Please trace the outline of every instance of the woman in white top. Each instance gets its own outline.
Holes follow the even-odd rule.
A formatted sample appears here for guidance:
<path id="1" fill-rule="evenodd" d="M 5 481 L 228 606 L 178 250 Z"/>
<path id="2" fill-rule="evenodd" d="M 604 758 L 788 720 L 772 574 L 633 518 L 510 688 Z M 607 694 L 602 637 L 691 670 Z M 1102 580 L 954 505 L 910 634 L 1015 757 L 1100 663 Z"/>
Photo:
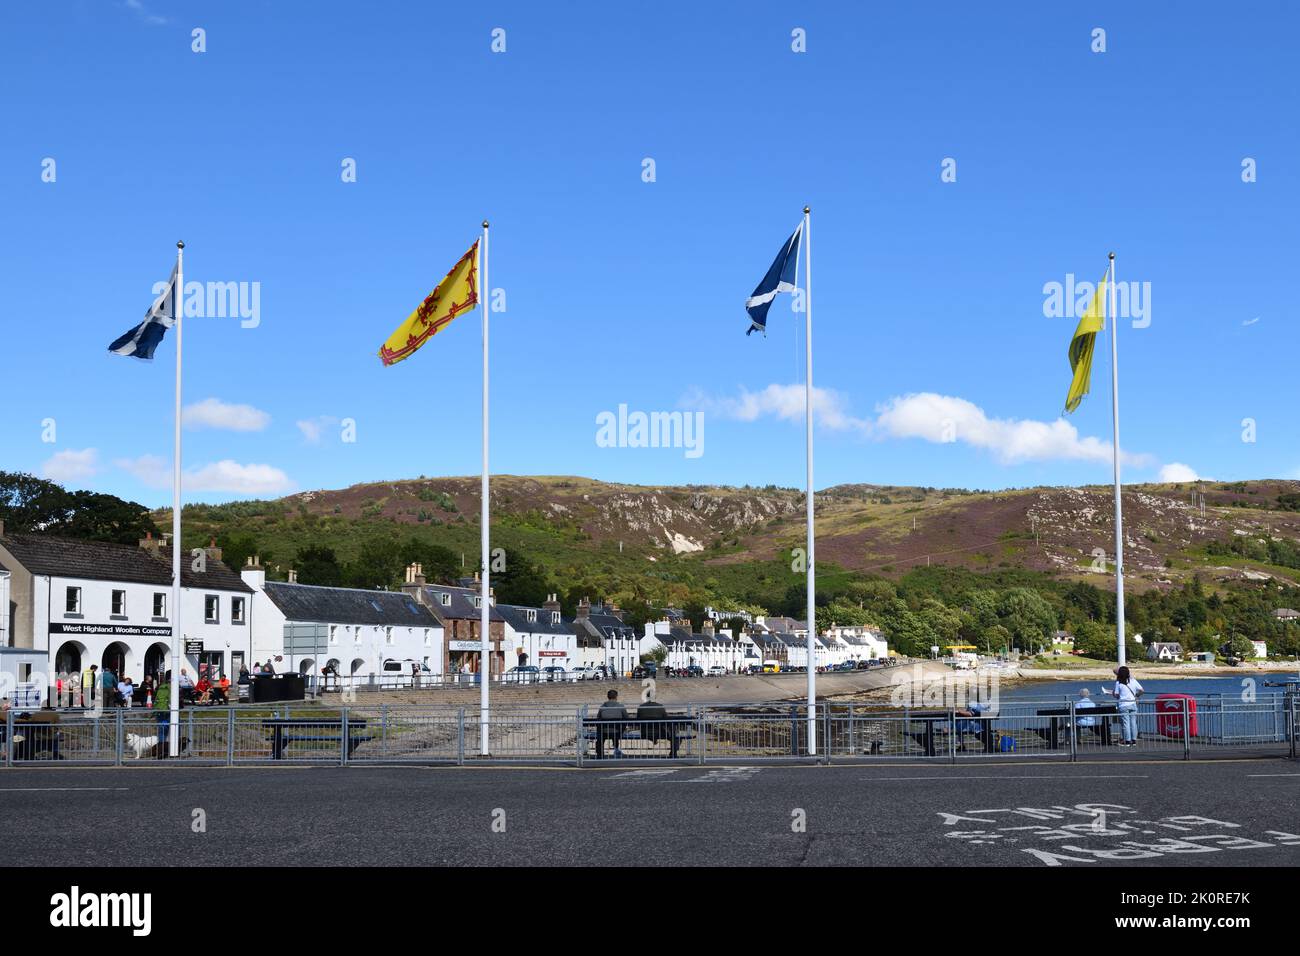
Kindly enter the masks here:
<path id="1" fill-rule="evenodd" d="M 1114 689 L 1105 691 L 1108 695 L 1115 696 L 1120 719 L 1122 738 L 1120 746 L 1132 746 L 1136 745 L 1138 700 L 1144 691 L 1139 682 L 1132 677 L 1127 666 L 1121 666 L 1115 671 L 1116 677 Z"/>

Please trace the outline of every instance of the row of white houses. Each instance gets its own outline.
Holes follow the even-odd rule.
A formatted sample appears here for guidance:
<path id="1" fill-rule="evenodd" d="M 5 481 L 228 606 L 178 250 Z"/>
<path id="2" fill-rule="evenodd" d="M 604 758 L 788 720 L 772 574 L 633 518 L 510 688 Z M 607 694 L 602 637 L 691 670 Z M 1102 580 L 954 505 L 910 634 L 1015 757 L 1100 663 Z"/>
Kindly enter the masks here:
<path id="1" fill-rule="evenodd" d="M 170 543 L 147 536 L 135 546 L 5 532 L 0 525 L 0 697 L 44 695 L 60 676 L 86 673 L 92 664 L 138 682 L 168 669 L 173 626 L 180 628 L 184 652 L 181 666 L 196 678 L 203 672 L 236 680 L 241 671 L 269 663 L 277 673 L 295 672 L 328 682 L 381 682 L 392 678 L 442 680 L 480 670 L 481 598 L 472 580 L 457 587 L 427 583 L 418 564 L 407 569 L 405 586 L 394 592 L 298 584 L 292 571 L 287 582 L 270 581 L 254 557 L 239 573 L 227 566 L 215 544 L 183 556 L 181 620 L 172 609 Z M 742 635 L 716 629 L 711 617 L 696 634 L 682 616 L 668 614 L 637 633 L 616 606 L 581 601 L 573 618 L 564 617 L 554 594 L 540 608 L 493 603 L 489 612 L 490 669 L 495 680 L 516 666 L 603 667 L 609 674 L 628 675 L 643 657 L 663 647 L 668 667 L 719 667 L 733 673 L 773 659 L 788 667 L 807 666 L 806 631 L 790 620 L 756 618 Z M 887 654 L 879 634 L 834 628 L 818 640 L 817 667 Z"/>

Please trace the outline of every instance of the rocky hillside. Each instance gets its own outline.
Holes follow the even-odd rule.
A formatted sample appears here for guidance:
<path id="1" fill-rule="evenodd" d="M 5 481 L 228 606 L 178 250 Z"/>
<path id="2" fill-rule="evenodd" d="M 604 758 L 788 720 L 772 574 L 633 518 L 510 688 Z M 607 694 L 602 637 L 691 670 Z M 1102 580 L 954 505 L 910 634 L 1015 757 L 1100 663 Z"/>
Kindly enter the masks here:
<path id="1" fill-rule="evenodd" d="M 1109 487 L 1038 488 L 993 492 L 845 484 L 818 493 L 818 561 L 893 577 L 917 565 L 942 564 L 977 570 L 1025 568 L 1107 584 L 1103 569 L 1113 573 L 1113 498 Z M 653 487 L 606 483 L 579 477 L 500 476 L 492 478 L 493 534 L 509 546 L 523 548 L 555 570 L 614 555 L 627 568 L 685 561 L 720 572 L 728 566 L 787 559 L 791 548 L 803 545 L 805 504 L 800 490 L 772 487 Z M 1206 546 L 1239 538 L 1264 543 L 1271 539 L 1300 540 L 1300 481 L 1127 486 L 1124 495 L 1127 570 L 1134 588 L 1167 587 L 1199 571 L 1220 579 L 1300 578 L 1300 572 L 1232 555 L 1211 558 Z M 279 500 L 187 509 L 187 535 L 238 531 L 269 539 L 287 557 L 295 546 L 318 540 L 347 551 L 342 536 L 403 526 L 451 548 L 477 552 L 479 478 L 419 478 L 296 494 Z"/>

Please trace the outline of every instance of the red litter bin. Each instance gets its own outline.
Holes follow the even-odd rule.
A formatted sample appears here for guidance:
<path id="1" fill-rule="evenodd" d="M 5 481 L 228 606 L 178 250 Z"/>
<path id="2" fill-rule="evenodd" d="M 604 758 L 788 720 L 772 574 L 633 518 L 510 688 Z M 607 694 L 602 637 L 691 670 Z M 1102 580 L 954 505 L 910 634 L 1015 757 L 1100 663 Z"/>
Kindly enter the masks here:
<path id="1" fill-rule="evenodd" d="M 1196 700 L 1189 694 L 1158 694 L 1156 701 L 1156 726 L 1157 734 L 1162 736 L 1181 739 L 1184 733 L 1183 722 L 1185 712 L 1188 726 L 1188 737 L 1198 736 L 1198 724 Z"/>

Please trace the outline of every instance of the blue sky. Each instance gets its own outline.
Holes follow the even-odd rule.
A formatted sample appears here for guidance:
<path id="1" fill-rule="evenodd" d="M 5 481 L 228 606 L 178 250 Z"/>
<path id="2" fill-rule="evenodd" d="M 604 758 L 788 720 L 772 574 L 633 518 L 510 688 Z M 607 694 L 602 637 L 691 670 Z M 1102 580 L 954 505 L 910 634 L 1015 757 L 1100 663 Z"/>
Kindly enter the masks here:
<path id="1" fill-rule="evenodd" d="M 1192 473 L 1215 478 L 1300 477 L 1294 292 L 1300 92 L 1292 42 L 1300 20 L 1293 6 L 1093 3 L 925 4 L 368 4 L 88 1 L 6 5 L 0 16 L 0 251 L 7 305 L 0 465 L 155 504 L 170 500 L 173 334 L 151 366 L 106 354 L 107 343 L 141 319 L 184 238 L 187 281 L 258 283 L 258 324 L 207 316 L 186 320 L 185 402 L 207 402 L 185 433 L 188 499 L 213 501 L 405 477 L 479 471 L 479 315 L 459 319 L 410 360 L 385 370 L 375 350 L 492 219 L 491 285 L 507 295 L 492 324 L 493 472 L 580 475 L 638 483 L 803 484 L 802 319 L 783 296 L 771 310 L 768 338 L 748 337 L 744 302 L 808 203 L 812 206 L 815 384 L 827 390 L 817 435 L 817 486 L 855 481 L 981 488 L 1108 481 L 1110 349 L 1099 345 L 1091 398 L 1065 424 L 1057 423 L 1070 377 L 1066 351 L 1076 318 L 1044 316 L 1045 283 L 1098 280 L 1113 248 L 1120 280 L 1150 284 L 1149 325 L 1120 320 L 1122 439 L 1129 481 Z M 704 412 L 704 451 L 598 447 L 596 416 L 618 409 Z M 341 182 L 343 159 L 356 160 L 357 182 Z M 944 159 L 956 159 L 957 181 L 941 182 Z M 206 52 L 192 52 L 193 28 L 206 30 Z M 493 28 L 505 29 L 506 52 L 491 51 Z M 1243 159 L 1256 161 L 1257 182 L 1242 182 Z M 793 29 L 806 30 L 806 53 L 792 51 Z M 1096 27 L 1106 29 L 1106 52 L 1091 51 Z M 355 442 L 341 441 L 341 420 L 355 421 Z"/>

